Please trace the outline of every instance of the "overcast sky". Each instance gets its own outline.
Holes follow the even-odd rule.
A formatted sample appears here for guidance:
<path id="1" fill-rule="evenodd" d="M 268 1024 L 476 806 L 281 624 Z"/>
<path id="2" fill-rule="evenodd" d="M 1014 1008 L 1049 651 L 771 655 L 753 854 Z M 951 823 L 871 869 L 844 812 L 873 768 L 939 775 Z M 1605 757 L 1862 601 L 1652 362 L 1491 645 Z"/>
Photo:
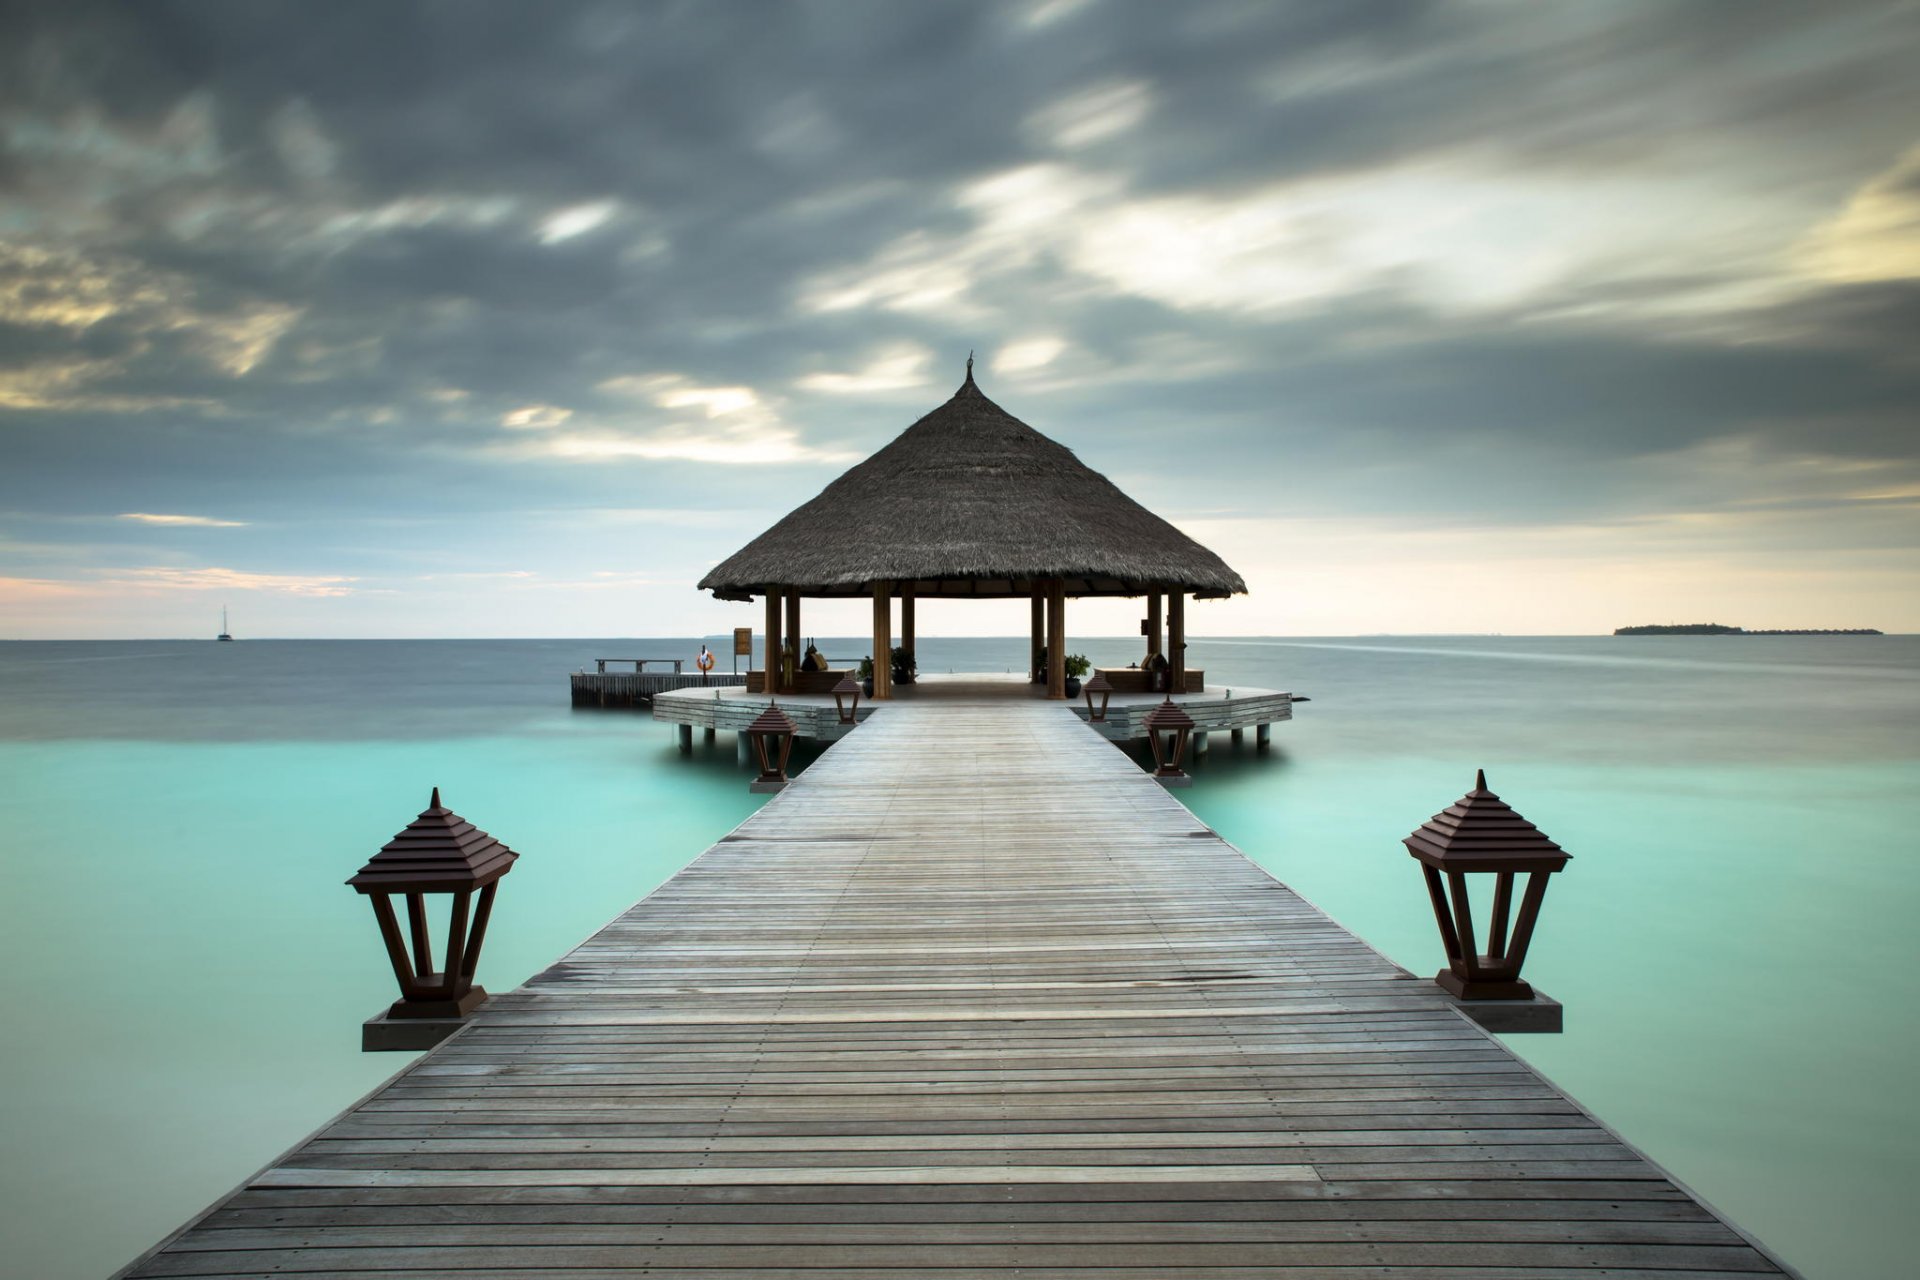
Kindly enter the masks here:
<path id="1" fill-rule="evenodd" d="M 1719 3 L 823 3 L 57 3 L 0 6 L 0 637 L 210 635 L 225 603 L 243 636 L 711 634 L 758 616 L 694 592 L 701 573 L 954 392 L 971 349 L 986 393 L 1226 557 L 1252 594 L 1195 610 L 1196 633 L 1577 632 L 1668 620 L 1920 630 L 1920 16 L 1915 5 Z M 923 633 L 1017 633 L 1023 606 L 925 606 Z M 1072 630 L 1131 634 L 1136 603 L 1087 603 Z M 861 632 L 859 604 L 810 609 L 808 632 Z"/>

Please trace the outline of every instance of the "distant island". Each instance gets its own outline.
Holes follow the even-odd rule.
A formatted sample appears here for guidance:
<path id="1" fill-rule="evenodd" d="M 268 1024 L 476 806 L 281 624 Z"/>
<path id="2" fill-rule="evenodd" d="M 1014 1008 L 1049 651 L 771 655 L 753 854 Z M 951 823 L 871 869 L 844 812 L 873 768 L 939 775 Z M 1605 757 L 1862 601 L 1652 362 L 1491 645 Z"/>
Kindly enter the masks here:
<path id="1" fill-rule="evenodd" d="M 1839 629 L 1800 629 L 1748 630 L 1744 628 L 1713 623 L 1649 625 L 1621 627 L 1612 632 L 1617 636 L 1675 635 L 1745 635 L 1760 636 L 1783 635 L 1884 635 L 1881 630 L 1869 628 Z"/>

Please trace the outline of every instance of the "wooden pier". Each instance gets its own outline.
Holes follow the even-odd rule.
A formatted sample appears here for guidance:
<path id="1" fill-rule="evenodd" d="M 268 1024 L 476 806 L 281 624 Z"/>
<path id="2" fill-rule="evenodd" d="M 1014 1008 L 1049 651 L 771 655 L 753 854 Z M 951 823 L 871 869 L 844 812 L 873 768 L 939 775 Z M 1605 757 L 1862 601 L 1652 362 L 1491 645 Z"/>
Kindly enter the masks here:
<path id="1" fill-rule="evenodd" d="M 138 1277 L 380 1273 L 416 1277 L 696 1275 L 714 1280 L 1020 1275 L 1025 1280 L 1451 1277 L 1725 1277 L 1780 1273 L 1767 1256 L 1449 1005 L 1430 981 L 1404 973 L 1254 866 L 1058 702 L 897 703 L 879 711 L 734 832 L 551 969 L 481 1009 L 474 1023 L 129 1270 Z"/>

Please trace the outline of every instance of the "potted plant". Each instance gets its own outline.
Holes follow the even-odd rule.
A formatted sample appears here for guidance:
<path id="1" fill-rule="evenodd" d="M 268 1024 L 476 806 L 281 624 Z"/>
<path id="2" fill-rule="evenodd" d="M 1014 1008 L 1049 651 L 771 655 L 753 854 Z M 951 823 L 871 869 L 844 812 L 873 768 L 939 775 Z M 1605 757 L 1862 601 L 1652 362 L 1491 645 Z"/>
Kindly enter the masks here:
<path id="1" fill-rule="evenodd" d="M 874 692 L 874 669 L 872 660 L 870 656 L 864 656 L 859 662 L 858 677 L 861 683 L 863 696 L 871 698 Z"/>
<path id="2" fill-rule="evenodd" d="M 891 651 L 891 671 L 893 682 L 897 684 L 913 684 L 917 668 L 917 661 L 912 651 L 903 647 L 894 647 Z"/>
<path id="3" fill-rule="evenodd" d="M 1068 699 L 1077 698 L 1081 692 L 1081 677 L 1087 674 L 1091 668 L 1090 660 L 1085 655 L 1071 654 L 1064 658 L 1064 667 L 1066 675 L 1065 692 Z"/>

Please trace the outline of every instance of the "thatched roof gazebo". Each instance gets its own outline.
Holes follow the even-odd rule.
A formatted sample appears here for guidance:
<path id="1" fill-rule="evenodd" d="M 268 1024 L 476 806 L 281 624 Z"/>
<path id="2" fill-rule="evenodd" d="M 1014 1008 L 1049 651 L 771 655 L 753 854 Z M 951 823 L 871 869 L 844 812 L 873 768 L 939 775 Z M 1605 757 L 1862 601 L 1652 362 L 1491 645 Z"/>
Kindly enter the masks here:
<path id="1" fill-rule="evenodd" d="M 902 600 L 902 647 L 913 649 L 913 601 L 919 597 L 1031 599 L 1034 655 L 1045 649 L 1049 696 L 1064 697 L 1064 600 L 1070 596 L 1147 596 L 1149 654 L 1160 652 L 1161 599 L 1167 598 L 1168 659 L 1183 689 L 1184 597 L 1217 598 L 1247 591 L 1243 579 L 1216 555 L 1134 501 L 1067 449 L 1020 421 L 985 396 L 973 380 L 971 359 L 965 381 L 953 397 L 712 570 L 699 585 L 724 600 L 766 599 L 769 689 L 792 689 L 795 677 L 783 671 L 781 629 L 798 638 L 800 598 L 870 596 L 874 602 L 875 698 L 890 697 L 887 656 L 893 635 L 891 600 Z"/>

